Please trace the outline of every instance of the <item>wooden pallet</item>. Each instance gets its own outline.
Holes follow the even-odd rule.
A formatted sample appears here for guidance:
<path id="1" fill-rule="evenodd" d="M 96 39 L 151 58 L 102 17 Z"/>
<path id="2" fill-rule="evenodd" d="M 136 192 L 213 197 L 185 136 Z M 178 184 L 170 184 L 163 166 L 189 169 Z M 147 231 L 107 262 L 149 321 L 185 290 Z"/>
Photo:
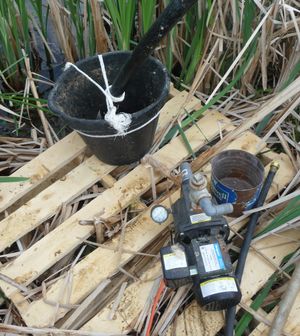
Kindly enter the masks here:
<path id="1" fill-rule="evenodd" d="M 141 164 L 115 182 L 110 174 L 116 168 L 101 162 L 93 156 L 83 156 L 85 145 L 76 133 L 72 133 L 17 171 L 14 175 L 30 177 L 30 182 L 0 186 L 0 207 L 2 211 L 8 210 L 8 216 L 0 221 L 0 247 L 2 251 L 34 229 L 56 213 L 64 203 L 71 201 L 98 181 L 102 181 L 108 187 L 100 195 L 61 224 L 11 262 L 1 267 L 1 274 L 12 279 L 20 285 L 27 286 L 67 255 L 78 247 L 95 232 L 93 226 L 79 225 L 79 220 L 92 220 L 101 214 L 101 219 L 109 219 L 138 200 L 152 186 L 148 167 Z M 114 251 L 119 241 L 119 234 L 105 244 L 109 249 L 97 248 L 72 268 L 72 287 L 70 293 L 65 293 L 66 278 L 59 279 L 43 292 L 43 297 L 30 302 L 24 298 L 27 294 L 1 278 L 0 286 L 4 293 L 16 306 L 25 322 L 29 326 L 43 327 L 53 325 L 65 316 L 74 305 L 79 304 L 105 280 L 119 271 L 119 265 L 123 266 L 133 259 L 133 253 L 123 253 L 120 261 L 118 253 Z M 122 314 L 117 313 L 113 322 L 104 319 L 106 307 L 82 328 L 86 330 L 103 331 L 121 332 L 128 329 L 145 304 L 147 297 L 146 293 L 152 286 L 151 280 L 144 283 L 134 283 L 126 289 L 124 298 L 132 293 L 136 293 L 131 305 L 123 305 Z M 127 226 L 124 233 L 123 250 L 142 251 L 161 236 L 173 219 L 162 225 L 154 224 L 150 217 L 150 209 L 144 206 L 145 210 L 135 223 Z M 290 243 L 284 245 L 284 250 L 279 247 L 271 250 L 275 257 L 272 266 L 257 254 L 253 254 L 249 259 L 243 286 L 246 299 L 251 297 L 262 286 L 284 255 L 296 247 Z M 192 149 L 196 151 L 213 139 L 219 136 L 220 129 L 229 130 L 233 129 L 229 119 L 215 111 L 208 111 L 197 124 L 192 126 L 186 133 Z M 189 156 L 189 152 L 179 135 L 152 156 L 171 170 L 175 168 Z M 177 113 L 186 99 L 187 92 L 180 93 L 173 90 L 171 98 L 163 108 L 158 127 L 158 132 L 165 128 Z M 283 154 L 275 156 L 282 163 L 268 198 L 274 197 L 292 178 L 293 168 L 287 156 Z M 245 132 L 228 147 L 240 148 L 254 153 L 260 139 L 250 132 Z M 214 321 L 218 320 L 223 323 L 219 313 L 205 314 L 195 305 L 191 305 L 201 314 L 203 323 L 208 323 L 214 315 Z M 193 97 L 185 108 L 192 112 L 200 102 Z M 150 278 L 160 270 L 157 264 L 146 272 L 145 277 Z M 261 269 L 258 277 L 252 277 L 251 273 L 259 264 Z M 177 318 L 176 331 L 183 316 L 193 308 L 187 307 L 186 312 Z M 164 177 L 156 170 L 154 176 L 156 183 Z M 173 203 L 180 195 L 176 190 L 171 196 Z M 209 165 L 203 168 L 207 173 L 210 169 Z M 169 199 L 162 202 L 169 207 Z M 269 250 L 263 252 L 270 259 Z M 108 331 L 108 325 L 113 329 Z M 194 335 L 189 332 L 185 335 Z"/>

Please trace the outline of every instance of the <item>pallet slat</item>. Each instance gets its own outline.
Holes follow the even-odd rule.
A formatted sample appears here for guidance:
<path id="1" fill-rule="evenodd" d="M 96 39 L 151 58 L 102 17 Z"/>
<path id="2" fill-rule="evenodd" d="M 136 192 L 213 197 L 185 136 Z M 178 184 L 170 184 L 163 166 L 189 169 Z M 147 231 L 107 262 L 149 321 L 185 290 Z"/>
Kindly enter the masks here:
<path id="1" fill-rule="evenodd" d="M 85 150 L 86 146 L 83 141 L 77 133 L 73 132 L 63 139 L 22 167 L 10 176 L 18 176 L 27 177 L 31 180 L 20 183 L 2 183 L 0 187 L 0 213 L 4 211 L 14 203 L 33 190 L 47 179 L 48 179 L 65 166 L 81 154 Z"/>
<path id="2" fill-rule="evenodd" d="M 131 331 L 132 325 L 144 307 L 145 304 L 156 279 L 162 275 L 160 262 L 157 262 L 143 274 L 140 281 L 135 282 L 126 288 L 117 310 L 116 310 L 114 318 L 110 320 L 109 317 L 114 300 L 111 302 L 93 318 L 81 328 L 81 330 L 88 331 L 104 331 L 108 333 L 117 334 Z"/>
<path id="3" fill-rule="evenodd" d="M 39 225 L 52 216 L 58 211 L 62 204 L 66 203 L 78 196 L 87 189 L 102 178 L 105 175 L 111 172 L 114 167 L 100 162 L 97 158 L 93 156 L 74 169 L 62 179 L 57 181 L 21 207 L 0 222 L 0 251 L 2 251 L 27 233 L 34 229 Z"/>

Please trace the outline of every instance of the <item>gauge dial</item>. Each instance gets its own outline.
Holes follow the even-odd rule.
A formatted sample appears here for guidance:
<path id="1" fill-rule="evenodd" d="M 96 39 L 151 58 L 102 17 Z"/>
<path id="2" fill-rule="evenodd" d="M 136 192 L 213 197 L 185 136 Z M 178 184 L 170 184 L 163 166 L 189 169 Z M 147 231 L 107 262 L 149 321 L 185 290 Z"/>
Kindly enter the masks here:
<path id="1" fill-rule="evenodd" d="M 161 206 L 157 205 L 159 206 L 154 206 L 151 211 L 151 218 L 157 223 L 161 224 L 167 220 L 168 216 L 168 211 L 165 207 Z"/>

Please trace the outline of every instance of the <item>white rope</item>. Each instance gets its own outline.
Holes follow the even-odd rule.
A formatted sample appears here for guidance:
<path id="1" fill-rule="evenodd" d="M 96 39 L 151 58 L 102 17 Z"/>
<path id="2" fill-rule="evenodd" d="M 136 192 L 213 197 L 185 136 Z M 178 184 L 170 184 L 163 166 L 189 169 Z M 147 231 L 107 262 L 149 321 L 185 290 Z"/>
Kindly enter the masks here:
<path id="1" fill-rule="evenodd" d="M 105 95 L 106 99 L 107 112 L 105 114 L 104 119 L 116 130 L 118 135 L 124 135 L 131 123 L 132 116 L 127 113 L 122 113 L 116 114 L 117 109 L 114 103 L 123 101 L 125 97 L 125 92 L 119 97 L 115 97 L 111 94 L 104 63 L 102 55 L 98 55 L 98 56 L 105 85 L 105 90 L 94 80 L 84 72 L 75 65 L 69 62 L 66 63 L 65 70 L 71 66 L 73 67 L 80 73 L 85 77 L 99 89 Z M 78 133 L 82 133 L 79 130 Z"/>
<path id="2" fill-rule="evenodd" d="M 124 100 L 125 96 L 125 91 L 122 95 L 122 96 L 117 98 L 112 96 L 110 92 L 110 86 L 109 86 L 105 68 L 102 55 L 98 55 L 98 57 L 103 75 L 104 80 L 106 88 L 106 97 L 107 113 L 106 113 L 104 118 L 111 126 L 117 130 L 119 134 L 123 134 L 127 130 L 131 123 L 131 115 L 126 113 L 122 113 L 116 114 L 117 109 L 114 105 L 114 102 L 120 102 Z"/>
<path id="3" fill-rule="evenodd" d="M 78 133 L 87 137 L 94 138 L 108 138 L 112 137 L 125 136 L 132 133 L 137 131 L 145 127 L 146 126 L 158 117 L 161 111 L 160 109 L 154 116 L 145 123 L 138 127 L 122 134 L 118 133 L 110 135 L 94 135 L 86 133 L 85 132 L 74 129 Z"/>

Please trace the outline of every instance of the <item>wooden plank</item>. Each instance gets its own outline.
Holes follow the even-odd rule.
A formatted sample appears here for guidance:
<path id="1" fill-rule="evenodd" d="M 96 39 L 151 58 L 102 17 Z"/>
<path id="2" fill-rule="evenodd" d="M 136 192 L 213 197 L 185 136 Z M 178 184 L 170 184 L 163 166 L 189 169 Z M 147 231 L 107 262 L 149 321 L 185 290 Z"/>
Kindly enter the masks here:
<path id="1" fill-rule="evenodd" d="M 241 286 L 243 296 L 242 299 L 245 303 L 252 298 L 251 297 L 261 289 L 269 278 L 276 270 L 274 266 L 254 250 L 250 250 L 247 260 Z M 283 258 L 290 253 L 296 250 L 299 246 L 300 232 L 299 230 L 288 230 L 284 235 L 267 237 L 252 245 L 261 252 L 264 256 L 272 261 L 274 265 L 279 266 Z M 170 336 L 172 331 L 176 336 L 178 331 L 185 330 L 185 323 L 184 316 L 181 314 L 174 325 L 170 326 L 168 332 Z M 205 333 L 205 336 L 212 336 L 216 335 L 220 328 L 219 323 L 207 333 Z M 186 333 L 181 333 L 182 336 L 195 336 L 200 334 Z M 221 322 L 222 312 L 218 312 L 219 316 L 214 317 Z M 206 318 L 201 320 L 204 326 L 207 322 Z M 199 305 L 196 309 L 200 311 L 202 310 Z"/>
<path id="2" fill-rule="evenodd" d="M 300 317 L 299 313 L 300 309 L 300 293 L 299 293 L 296 298 L 292 308 L 290 312 L 289 316 L 284 328 L 284 331 L 294 336 L 298 336 L 300 333 Z M 270 327 L 263 323 L 260 323 L 252 332 L 249 336 L 267 336 L 269 333 Z M 267 316 L 266 319 L 270 321 L 271 324 L 273 320 L 276 315 L 278 308 L 279 307 L 275 307 Z"/>
<path id="3" fill-rule="evenodd" d="M 121 207 L 127 206 L 150 187 L 150 181 L 148 171 L 144 166 L 140 165 L 120 180 L 116 182 L 113 188 L 107 190 L 81 210 L 25 252 L 10 265 L 2 269 L 2 273 L 7 275 L 19 282 L 24 283 L 29 283 L 56 262 L 78 245 L 83 240 L 87 238 L 93 231 L 92 227 L 83 226 L 78 224 L 78 220 L 83 219 L 91 219 L 100 212 L 102 218 L 107 218 L 119 212 Z M 198 149 L 206 142 L 205 137 L 209 139 L 212 138 L 218 134 L 218 121 L 223 120 L 227 122 L 227 118 L 216 112 L 210 112 L 201 119 L 198 123 L 202 132 L 195 126 L 191 127 L 186 133 L 191 145 L 194 150 Z M 176 166 L 189 155 L 187 150 L 181 137 L 177 137 L 170 143 L 154 154 L 154 158 L 172 169 Z M 27 313 L 22 315 L 28 325 L 32 325 L 36 324 L 39 316 L 40 324 L 49 324 L 49 320 L 53 307 L 46 304 L 41 300 L 41 302 L 34 302 Z M 95 285 L 94 281 L 87 280 L 84 286 L 74 285 L 78 277 L 74 277 L 73 295 L 71 296 L 71 300 L 81 300 Z M 84 261 L 90 259 L 91 254 L 83 261 L 87 268 L 84 272 L 85 275 L 94 273 L 95 267 L 95 260 L 91 264 Z M 61 286 L 61 282 L 57 282 L 57 286 L 51 288 L 48 295 L 56 300 L 57 296 L 56 290 Z M 2 283 L 2 288 L 9 297 L 16 290 L 5 284 Z M 41 318 L 40 309 L 45 310 L 44 318 Z M 96 273 L 103 271 L 103 264 Z M 160 177 L 157 173 L 156 177 L 157 181 Z M 110 260 L 107 257 L 100 260 Z M 89 272 L 92 264 L 92 272 Z M 82 262 L 77 265 L 84 265 Z"/>
<path id="4" fill-rule="evenodd" d="M 101 179 L 101 183 L 104 187 L 105 188 L 107 189 L 113 187 L 114 183 L 115 185 L 116 179 L 109 174 L 106 175 L 102 177 L 104 178 Z"/>
<path id="5" fill-rule="evenodd" d="M 103 309 L 81 328 L 81 330 L 93 332 L 94 331 L 116 334 L 125 333 L 131 331 L 132 326 L 135 321 L 147 302 L 147 298 L 154 284 L 155 280 L 162 274 L 160 262 L 156 262 L 151 268 L 144 272 L 140 280 L 131 284 L 131 285 L 127 287 L 121 300 L 118 308 L 113 319 L 108 319 L 114 300 Z"/>
<path id="6" fill-rule="evenodd" d="M 100 180 L 105 188 L 112 188 L 116 181 L 117 180 L 110 175 L 110 174 L 106 175 Z M 132 203 L 131 206 L 131 210 L 137 210 L 142 211 L 140 210 L 144 210 L 148 207 L 139 199 L 135 201 L 137 202 Z"/>
<path id="7" fill-rule="evenodd" d="M 166 336 L 178 335 L 183 336 L 208 336 L 215 335 L 218 330 L 220 330 L 224 323 L 224 319 L 222 311 L 214 312 L 208 312 L 201 309 L 198 303 L 194 300 L 174 321 L 172 325 L 167 329 Z"/>
<path id="8" fill-rule="evenodd" d="M 86 296 L 88 292 L 94 285 L 93 280 L 93 276 L 97 276 L 96 272 L 100 273 L 101 268 L 99 268 L 98 263 L 99 265 L 99 260 L 110 260 L 109 257 L 111 256 L 112 252 L 108 254 L 107 253 L 103 253 L 103 249 L 99 249 L 98 253 L 95 253 L 95 256 L 87 261 L 85 264 L 81 264 L 81 263 L 76 266 L 76 275 L 77 275 L 75 284 L 73 285 L 75 286 L 79 289 L 81 280 L 85 280 L 89 282 L 90 280 L 91 284 L 88 283 L 86 288 L 86 283 L 85 281 L 81 283 L 81 285 L 83 284 L 84 288 L 81 293 L 82 294 L 79 293 L 75 294 L 75 289 L 72 298 L 73 299 L 79 300 L 76 302 L 80 302 L 84 296 Z M 24 303 L 22 308 L 19 304 L 19 306 L 20 312 L 21 310 L 22 315 L 28 313 L 28 312 L 33 314 L 27 318 L 29 319 L 24 319 L 27 323 L 27 321 L 35 322 L 34 319 L 39 319 L 40 317 L 41 312 L 47 314 L 47 311 L 51 312 L 55 311 L 55 308 L 50 306 L 46 304 L 41 300 L 37 301 L 37 302 L 30 305 Z M 42 251 L 42 247 L 47 248 L 47 241 L 50 245 L 59 233 L 67 235 L 69 231 L 65 228 L 66 230 L 56 232 L 57 235 L 52 236 L 52 242 L 50 238 L 48 241 L 46 239 L 44 242 L 40 247 L 36 246 L 35 247 L 39 248 L 33 254 L 33 250 L 28 254 L 28 258 L 33 258 L 32 263 L 32 264 L 37 260 L 38 264 L 43 262 L 42 258 L 38 259 L 34 259 L 40 254 L 38 253 Z M 24 268 L 23 270 L 21 266 L 21 277 L 17 277 L 17 281 L 21 282 L 25 281 L 25 283 L 29 283 L 42 272 L 42 269 L 39 269 L 39 265 L 36 270 L 33 271 L 38 273 L 32 275 L 31 273 L 31 275 L 24 273 Z M 51 287 L 47 294 L 47 298 L 49 299 L 49 295 L 50 295 L 50 299 L 52 299 L 56 300 L 56 297 L 58 293 L 59 292 L 63 282 L 61 280 L 58 284 Z M 127 183 L 132 182 L 134 180 L 134 176 L 133 175 L 132 178 L 127 180 L 127 182 L 122 180 L 124 179 L 120 180 L 126 183 L 120 183 L 113 187 L 117 192 L 117 187 L 120 187 L 124 192 Z M 140 245 L 137 244 L 136 246 L 140 246 L 141 248 L 145 247 L 148 243 L 149 236 L 141 237 L 139 236 L 142 236 L 141 232 L 135 231 L 138 235 L 138 237 L 143 238 L 143 243 L 139 242 Z M 16 296 L 17 294 L 19 297 L 19 301 L 20 299 L 20 294 L 14 289 L 9 289 L 8 287 L 7 291 L 11 293 L 11 297 L 15 303 L 17 301 Z M 127 245 L 127 248 L 132 249 L 133 249 L 132 241 L 129 241 L 125 243 L 129 245 Z M 122 256 L 126 259 L 124 259 L 124 263 L 130 260 L 131 256 L 125 255 Z M 18 262 L 12 267 L 18 267 L 18 265 L 22 266 L 21 263 L 22 259 L 16 259 L 19 260 L 19 265 Z M 64 315 L 66 311 L 62 309 L 62 313 L 60 310 L 58 318 L 59 317 Z M 130 184 L 130 188 L 133 189 L 137 187 L 137 184 L 132 183 L 134 184 Z M 112 193 L 108 193 L 107 198 L 113 197 L 117 197 Z M 91 270 L 92 274 L 90 278 L 87 274 L 85 279 L 85 273 L 86 273 Z M 163 161 L 162 159 L 161 161 L 159 157 L 157 159 L 166 164 L 165 160 L 167 160 L 167 154 L 164 159 Z M 112 273 L 107 273 L 111 274 L 117 270 L 115 265 L 111 265 L 114 267 Z M 90 208 L 91 211 L 92 209 L 92 215 L 95 213 L 95 209 Z M 50 263 L 45 266 L 46 270 L 52 262 L 51 260 Z M 121 204 L 123 208 L 124 207 L 126 206 L 126 202 L 125 202 Z M 73 227 L 70 223 L 69 229 L 72 231 Z M 47 318 L 45 319 L 52 322 L 51 318 L 45 317 Z M 108 200 L 104 200 L 104 204 L 108 204 Z M 100 202 L 94 204 L 95 208 L 97 206 L 95 205 L 100 205 Z M 79 241 L 76 246 L 79 244 L 82 239 L 82 237 L 80 237 Z M 60 239 L 59 244 L 61 245 L 64 243 Z M 203 128 L 202 124 L 199 124 L 201 128 L 203 132 Z M 48 258 L 47 257 L 47 254 L 44 254 L 44 257 Z M 143 188 L 148 188 L 149 184 L 146 186 Z M 139 191 L 138 193 L 137 191 L 135 195 L 139 195 Z M 135 236 L 131 236 L 131 238 L 135 239 Z M 50 260 L 54 257 L 50 255 Z M 173 106 L 178 109 L 178 103 L 177 106 Z M 109 214 L 105 213 L 105 216 L 106 214 L 109 218 Z M 128 200 L 129 204 L 132 200 Z M 128 234 L 126 232 L 126 240 Z M 22 261 L 26 262 L 26 258 Z M 137 230 L 140 228 L 140 224 L 137 229 Z M 137 175 L 139 176 L 135 176 L 137 178 L 141 175 Z M 115 194 L 118 196 L 118 192 Z M 119 209 L 115 209 L 116 212 Z M 88 235 L 92 232 L 90 232 L 86 235 Z M 100 274 L 101 277 L 104 274 Z M 23 274 L 24 278 L 21 278 Z M 40 307 L 41 311 L 40 313 L 39 309 Z M 76 298 L 77 294 L 78 294 L 77 299 Z M 91 268 L 92 265 L 92 270 L 89 268 Z M 142 184 L 144 185 L 144 181 Z M 129 191 L 131 192 L 133 191 L 132 190 Z M 133 193 L 135 193 L 135 191 L 134 190 Z M 88 218 L 84 218 L 82 219 L 86 219 Z M 6 286 L 4 284 L 4 283 L 2 285 Z M 206 318 L 205 316 L 204 321 Z M 78 221 L 78 219 L 75 220 Z M 76 226 L 75 229 L 77 229 Z M 148 224 L 149 226 L 149 221 Z M 50 316 L 51 317 L 51 313 Z"/>
<path id="9" fill-rule="evenodd" d="M 27 233 L 34 229 L 57 212 L 63 203 L 67 203 L 82 193 L 108 173 L 114 169 L 114 167 L 100 162 L 95 156 L 92 156 L 69 173 L 62 179 L 57 181 L 21 207 L 0 222 L 0 251 L 2 251 Z"/>
<path id="10" fill-rule="evenodd" d="M 85 150 L 86 146 L 83 141 L 77 133 L 73 132 L 60 141 L 16 171 L 10 176 L 18 176 L 27 177 L 31 180 L 20 183 L 2 183 L 0 186 L 0 213 L 9 207 L 15 202 L 33 190 L 47 179 L 48 179 L 53 175 L 79 155 Z"/>
<path id="11" fill-rule="evenodd" d="M 189 92 L 185 91 L 180 92 L 174 89 L 170 92 L 176 93 L 172 99 L 168 101 L 162 109 L 160 114 L 159 121 L 156 131 L 156 133 L 160 133 L 160 131 L 164 129 L 173 118 L 176 117 L 181 108 L 185 102 Z M 201 101 L 195 97 L 193 97 L 186 103 L 185 108 L 188 112 L 191 112 L 198 108 L 201 104 Z"/>
<path id="12" fill-rule="evenodd" d="M 257 152 L 257 147 L 258 143 L 261 143 L 261 150 L 262 150 L 266 147 L 266 143 L 261 141 L 261 139 L 257 135 L 250 131 L 245 131 L 245 132 L 233 141 L 227 146 L 226 145 L 226 150 L 237 149 L 238 149 L 249 152 L 249 153 L 256 154 Z"/>

